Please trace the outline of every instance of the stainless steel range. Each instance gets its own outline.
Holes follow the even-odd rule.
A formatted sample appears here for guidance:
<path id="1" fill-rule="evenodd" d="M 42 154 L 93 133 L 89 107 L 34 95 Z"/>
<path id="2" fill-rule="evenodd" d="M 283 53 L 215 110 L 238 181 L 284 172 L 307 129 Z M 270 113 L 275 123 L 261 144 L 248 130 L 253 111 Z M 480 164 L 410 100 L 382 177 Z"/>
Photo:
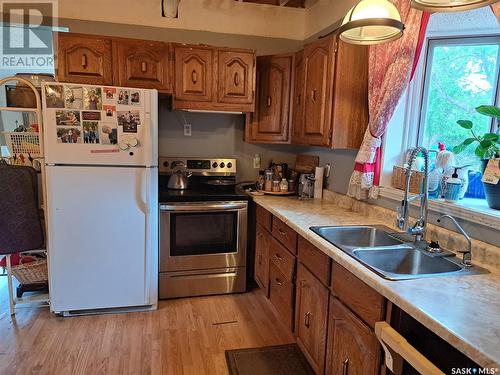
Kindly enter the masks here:
<path id="1" fill-rule="evenodd" d="M 160 158 L 159 198 L 160 204 L 160 241 L 159 294 L 160 298 L 170 298 L 240 292 L 244 292 L 246 287 L 247 220 L 248 198 L 243 192 L 236 189 L 236 159 L 226 159 Z M 172 190 L 167 188 L 169 178 L 180 165 L 192 174 L 186 190 Z"/>

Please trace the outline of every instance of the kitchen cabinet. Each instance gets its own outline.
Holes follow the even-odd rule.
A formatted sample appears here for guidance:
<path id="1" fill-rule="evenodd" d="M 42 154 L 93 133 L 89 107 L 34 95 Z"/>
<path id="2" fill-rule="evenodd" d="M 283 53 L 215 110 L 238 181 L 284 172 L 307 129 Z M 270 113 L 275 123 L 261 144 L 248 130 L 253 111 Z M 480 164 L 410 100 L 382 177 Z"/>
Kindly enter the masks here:
<path id="1" fill-rule="evenodd" d="M 87 35 L 68 33 L 57 33 L 57 37 L 53 39 L 57 42 L 55 57 L 57 65 L 56 73 L 58 81 L 103 85 L 113 85 L 112 56 L 112 42 L 110 38 Z"/>
<path id="2" fill-rule="evenodd" d="M 115 84 L 121 86 L 154 89 L 164 92 L 172 92 L 172 76 L 172 61 L 169 44 L 161 42 L 136 40 L 120 40 L 113 41 L 113 50 L 115 74 Z"/>
<path id="3" fill-rule="evenodd" d="M 379 373 L 380 369 L 380 347 L 374 332 L 337 299 L 333 297 L 330 300 L 327 359 L 326 366 L 326 374 L 329 375 L 374 375 Z"/>
<path id="4" fill-rule="evenodd" d="M 296 287 L 295 326 L 295 332 L 297 343 L 309 362 L 316 374 L 324 374 L 324 368 L 326 348 L 328 308 L 329 291 L 312 273 L 299 263 L 297 272 Z"/>
<path id="5" fill-rule="evenodd" d="M 272 238 L 269 232 L 265 229 L 261 225 L 257 223 L 256 228 L 255 251 L 255 265 L 254 276 L 255 280 L 260 287 L 265 291 L 267 297 L 269 290 L 269 249 Z"/>
<path id="6" fill-rule="evenodd" d="M 290 143 L 290 137 L 291 108 L 290 104 L 292 83 L 292 76 L 294 55 L 290 54 L 285 55 L 261 56 L 257 58 L 256 79 L 257 90 L 256 95 L 255 112 L 247 115 L 245 138 L 246 142 L 261 143 Z"/>
<path id="7" fill-rule="evenodd" d="M 173 106 L 176 109 L 252 112 L 254 108 L 255 60 L 255 52 L 247 50 L 219 49 L 214 47 L 204 46 L 174 45 L 175 70 L 175 82 Z"/>
<path id="8" fill-rule="evenodd" d="M 303 60 L 300 68 L 296 73 L 295 96 L 294 107 L 294 143 L 337 148 L 359 148 L 368 122 L 367 94 L 368 60 L 368 50 L 366 46 L 352 45 L 342 42 L 335 34 L 305 46 L 303 53 Z"/>
<path id="9" fill-rule="evenodd" d="M 175 62 L 175 100 L 184 101 L 186 106 L 190 102 L 211 102 L 214 98 L 214 77 L 216 76 L 214 56 L 214 50 L 209 47 L 174 46 Z"/>
<path id="10" fill-rule="evenodd" d="M 224 103 L 245 104 L 250 105 L 254 102 L 255 68 L 255 53 L 246 51 L 218 50 L 218 64 L 219 68 L 218 81 L 218 101 Z"/>
<path id="11" fill-rule="evenodd" d="M 293 332 L 294 320 L 293 300 L 294 294 L 294 286 L 293 281 L 284 276 L 274 262 L 270 261 L 269 297 L 270 301 L 279 315 L 279 321 L 287 327 Z"/>

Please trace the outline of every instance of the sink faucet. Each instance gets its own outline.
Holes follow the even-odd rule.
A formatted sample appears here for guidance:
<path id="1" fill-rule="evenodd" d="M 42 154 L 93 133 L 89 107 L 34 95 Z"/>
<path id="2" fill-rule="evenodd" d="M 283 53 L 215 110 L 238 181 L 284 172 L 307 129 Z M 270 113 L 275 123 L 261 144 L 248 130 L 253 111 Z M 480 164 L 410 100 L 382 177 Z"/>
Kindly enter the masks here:
<path id="1" fill-rule="evenodd" d="M 416 241 L 420 241 L 424 240 L 426 231 L 428 211 L 428 186 L 429 164 L 429 151 L 425 148 L 419 146 L 413 149 L 408 159 L 406 170 L 405 192 L 401 205 L 397 210 L 397 219 L 396 224 L 398 228 L 414 236 Z M 422 153 L 424 157 L 424 176 L 422 189 L 423 191 L 419 194 L 409 198 L 410 183 L 410 179 L 413 172 L 412 167 L 419 153 Z M 419 217 L 413 226 L 409 228 L 409 220 L 410 202 L 420 198 L 420 213 Z"/>
<path id="2" fill-rule="evenodd" d="M 471 252 L 472 248 L 472 243 L 470 238 L 461 225 L 457 222 L 455 218 L 450 215 L 446 214 L 440 216 L 437 220 L 438 223 L 440 223 L 442 218 L 449 218 L 454 224 L 458 230 L 466 239 L 468 243 L 468 250 L 465 252 L 461 252 L 463 253 L 463 257 L 462 264 L 466 267 L 471 267 L 472 265 L 472 261 L 471 263 L 472 256 Z"/>

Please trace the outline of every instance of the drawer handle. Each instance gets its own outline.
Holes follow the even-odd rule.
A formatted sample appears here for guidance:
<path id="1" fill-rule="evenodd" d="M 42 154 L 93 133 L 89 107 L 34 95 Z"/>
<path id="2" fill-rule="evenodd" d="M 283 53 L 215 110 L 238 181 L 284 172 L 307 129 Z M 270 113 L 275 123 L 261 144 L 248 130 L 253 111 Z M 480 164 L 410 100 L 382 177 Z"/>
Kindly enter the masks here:
<path id="1" fill-rule="evenodd" d="M 259 254 L 258 261 L 259 265 L 262 265 L 262 254 Z"/>
<path id="2" fill-rule="evenodd" d="M 311 98 L 313 102 L 316 102 L 316 92 L 317 90 L 315 89 L 313 90 L 312 90 L 311 94 Z"/>
<path id="3" fill-rule="evenodd" d="M 342 366 L 342 375 L 348 375 L 349 367 L 349 359 L 347 358 L 343 361 Z"/>
<path id="4" fill-rule="evenodd" d="M 278 229 L 279 234 L 284 235 L 282 236 L 286 235 L 285 231 L 284 231 L 280 229 Z"/>
<path id="5" fill-rule="evenodd" d="M 271 107 L 272 101 L 272 100 L 271 96 L 268 96 L 267 101 L 267 107 Z"/>
<path id="6" fill-rule="evenodd" d="M 87 56 L 88 55 L 84 54 L 82 56 L 81 64 L 84 69 L 86 69 L 87 65 Z"/>
<path id="7" fill-rule="evenodd" d="M 306 312 L 304 318 L 304 323 L 305 327 L 309 328 L 310 326 L 310 318 L 311 314 L 310 312 Z"/>
<path id="8" fill-rule="evenodd" d="M 143 61 L 141 63 L 141 72 L 144 73 L 147 71 L 147 62 Z"/>
<path id="9" fill-rule="evenodd" d="M 240 81 L 238 73 L 239 72 L 235 72 L 234 75 L 234 82 L 235 86 L 238 86 Z"/>
<path id="10" fill-rule="evenodd" d="M 282 286 L 283 284 L 283 283 L 279 278 L 275 278 L 275 281 L 277 285 Z"/>
<path id="11" fill-rule="evenodd" d="M 194 70 L 193 69 L 191 76 L 191 77 L 193 84 L 196 84 L 197 82 L 197 72 Z"/>
<path id="12" fill-rule="evenodd" d="M 281 261 L 282 259 L 283 261 L 283 257 L 281 257 L 277 252 L 275 255 L 275 258 Z"/>

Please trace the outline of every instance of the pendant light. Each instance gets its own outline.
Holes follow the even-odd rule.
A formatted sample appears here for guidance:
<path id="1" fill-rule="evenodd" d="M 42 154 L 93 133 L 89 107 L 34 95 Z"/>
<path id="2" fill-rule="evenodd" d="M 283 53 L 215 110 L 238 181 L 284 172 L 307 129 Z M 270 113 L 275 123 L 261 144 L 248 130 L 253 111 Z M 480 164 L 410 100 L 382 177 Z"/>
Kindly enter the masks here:
<path id="1" fill-rule="evenodd" d="M 351 8 L 345 17 L 341 26 L 339 29 L 340 39 L 348 43 L 362 45 L 370 45 L 383 43 L 395 40 L 399 38 L 403 35 L 404 26 L 397 8 L 387 0 L 361 0 L 358 4 Z"/>
<path id="2" fill-rule="evenodd" d="M 411 7 L 424 11 L 433 12 L 453 12 L 464 11 L 478 8 L 493 4 L 499 0 L 411 0 Z"/>

